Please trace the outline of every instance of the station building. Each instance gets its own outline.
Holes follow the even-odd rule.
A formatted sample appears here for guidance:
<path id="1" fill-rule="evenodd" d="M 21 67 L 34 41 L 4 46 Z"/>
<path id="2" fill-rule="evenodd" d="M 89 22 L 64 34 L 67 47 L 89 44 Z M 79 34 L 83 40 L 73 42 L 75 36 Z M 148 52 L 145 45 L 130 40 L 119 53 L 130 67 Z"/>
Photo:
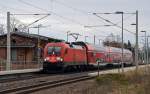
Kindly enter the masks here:
<path id="1" fill-rule="evenodd" d="M 38 60 L 42 61 L 43 59 L 43 52 L 42 52 L 44 48 L 45 45 L 49 42 L 56 42 L 63 41 L 63 40 L 47 37 L 35 34 L 31 34 L 23 32 L 11 32 L 11 63 L 12 69 L 16 69 L 24 67 L 25 68 L 34 67 L 34 63 L 36 65 Z M 0 70 L 4 70 L 6 68 L 7 52 L 7 34 L 2 34 L 4 35 L 0 35 Z"/>

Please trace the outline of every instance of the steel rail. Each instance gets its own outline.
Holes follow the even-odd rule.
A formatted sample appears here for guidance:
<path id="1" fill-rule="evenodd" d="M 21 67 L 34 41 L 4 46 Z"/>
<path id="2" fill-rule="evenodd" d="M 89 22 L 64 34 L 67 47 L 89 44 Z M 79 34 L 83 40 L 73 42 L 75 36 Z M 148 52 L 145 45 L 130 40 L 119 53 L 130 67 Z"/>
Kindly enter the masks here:
<path id="1" fill-rule="evenodd" d="M 33 85 L 20 87 L 11 89 L 7 89 L 2 91 L 0 91 L 0 94 L 6 94 L 10 93 L 15 94 L 26 94 L 42 90 L 55 87 L 64 85 L 69 84 L 76 82 L 82 81 L 94 78 L 95 77 L 85 76 L 78 76 L 80 77 L 75 77 L 71 78 L 73 77 L 69 78 L 60 80 L 52 81 L 43 82 Z"/>
<path id="2" fill-rule="evenodd" d="M 32 73 L 34 74 L 28 73 L 24 73 L 22 74 L 17 74 L 13 75 L 13 74 L 10 75 L 0 76 L 0 83 L 4 83 L 16 81 L 27 80 L 35 78 L 43 77 L 52 76 L 54 75 L 51 75 L 40 74 Z"/>

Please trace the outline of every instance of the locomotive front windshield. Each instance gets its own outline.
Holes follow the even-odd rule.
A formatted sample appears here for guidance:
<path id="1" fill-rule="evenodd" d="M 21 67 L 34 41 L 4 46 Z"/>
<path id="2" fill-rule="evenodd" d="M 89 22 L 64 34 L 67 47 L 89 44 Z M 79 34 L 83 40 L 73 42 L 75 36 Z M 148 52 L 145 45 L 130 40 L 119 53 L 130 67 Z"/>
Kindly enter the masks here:
<path id="1" fill-rule="evenodd" d="M 53 54 L 60 55 L 61 49 L 61 47 L 48 47 L 48 53 L 49 55 Z"/>

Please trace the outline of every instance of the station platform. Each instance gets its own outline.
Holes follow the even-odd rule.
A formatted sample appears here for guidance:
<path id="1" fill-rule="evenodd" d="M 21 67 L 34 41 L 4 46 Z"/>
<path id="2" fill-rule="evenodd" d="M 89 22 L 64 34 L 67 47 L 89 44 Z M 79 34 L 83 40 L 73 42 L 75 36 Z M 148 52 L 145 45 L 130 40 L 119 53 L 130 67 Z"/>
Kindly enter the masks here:
<path id="1" fill-rule="evenodd" d="M 116 68 L 118 69 L 113 69 L 109 70 L 99 71 L 99 75 L 108 74 L 120 73 L 118 72 L 120 71 L 121 72 L 122 71 L 121 68 Z M 131 66 L 133 67 L 128 67 L 124 68 L 124 72 L 132 71 L 136 69 L 136 66 Z M 98 72 L 92 72 L 94 73 L 90 73 L 87 75 L 92 76 L 97 76 L 98 74 Z M 141 68 L 145 68 L 147 66 L 145 65 L 141 65 L 140 64 L 139 69 Z M 149 64 L 148 66 L 150 66 Z"/>
<path id="2" fill-rule="evenodd" d="M 5 75 L 18 74 L 25 73 L 38 72 L 42 70 L 42 68 L 35 68 L 37 69 L 33 68 L 35 69 L 28 69 L 14 70 L 4 71 L 0 71 L 0 76 Z"/>

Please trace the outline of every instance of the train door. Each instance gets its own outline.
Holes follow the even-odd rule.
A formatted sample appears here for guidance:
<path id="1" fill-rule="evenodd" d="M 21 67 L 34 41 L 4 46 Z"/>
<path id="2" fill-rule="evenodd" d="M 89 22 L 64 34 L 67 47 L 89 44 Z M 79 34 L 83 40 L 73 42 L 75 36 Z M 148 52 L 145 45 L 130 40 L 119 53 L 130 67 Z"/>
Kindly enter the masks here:
<path id="1" fill-rule="evenodd" d="M 94 52 L 93 51 L 89 51 L 88 54 L 88 56 L 89 64 L 93 64 L 95 61 Z"/>

